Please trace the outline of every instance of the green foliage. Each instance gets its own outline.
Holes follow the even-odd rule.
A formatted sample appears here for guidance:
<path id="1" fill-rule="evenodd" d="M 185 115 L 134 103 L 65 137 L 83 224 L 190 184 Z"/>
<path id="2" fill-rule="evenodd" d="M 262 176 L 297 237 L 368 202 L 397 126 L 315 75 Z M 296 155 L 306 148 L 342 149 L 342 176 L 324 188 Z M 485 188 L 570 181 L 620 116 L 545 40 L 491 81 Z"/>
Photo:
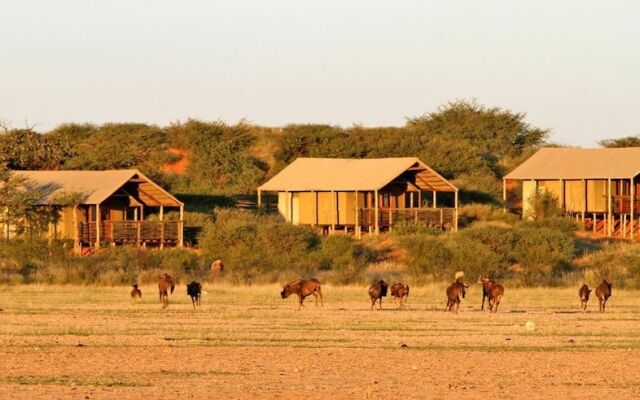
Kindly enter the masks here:
<path id="1" fill-rule="evenodd" d="M 42 135 L 30 129 L 17 129 L 10 130 L 0 135 L 0 163 L 6 165 L 9 169 L 20 170 L 59 169 L 72 154 L 71 145 L 64 138 L 51 136 Z"/>
<path id="2" fill-rule="evenodd" d="M 37 240 L 0 242 L 0 283 L 18 284 L 17 283 L 75 284 L 126 285 L 134 283 L 156 283 L 158 274 L 166 272 L 171 274 L 180 282 L 208 277 L 208 267 L 204 258 L 190 251 L 179 249 L 169 249 L 159 252 L 130 247 L 108 248 L 90 257 L 73 256 L 69 253 L 70 249 L 64 247 L 64 243 L 55 242 L 51 244 Z"/>
<path id="3" fill-rule="evenodd" d="M 574 241 L 573 232 L 569 233 L 562 230 L 531 224 L 525 224 L 514 227 L 492 223 L 485 223 L 463 230 L 459 233 L 438 237 L 421 234 L 404 237 L 400 240 L 400 246 L 406 251 L 408 264 L 416 274 L 427 274 L 438 280 L 447 280 L 452 279 L 456 271 L 464 271 L 467 277 L 487 275 L 497 279 L 509 279 L 524 285 L 549 285 L 557 283 L 565 272 L 569 271 L 576 251 Z"/>
<path id="4" fill-rule="evenodd" d="M 65 169 L 95 169 L 99 170 L 112 169 L 140 168 L 144 170 L 151 169 L 157 169 L 167 156 L 166 149 L 167 140 L 165 131 L 158 127 L 145 124 L 133 123 L 110 123 L 96 127 L 63 125 L 52 132 L 51 136 L 69 137 L 75 139 L 74 146 L 74 156 L 65 161 Z"/>
<path id="5" fill-rule="evenodd" d="M 452 254 L 448 247 L 444 238 L 430 235 L 419 234 L 404 237 L 399 240 L 400 246 L 408 252 L 407 261 L 410 272 L 417 276 L 426 275 L 438 279 L 442 279 L 451 269 L 451 264 Z"/>
<path id="6" fill-rule="evenodd" d="M 528 155 L 540 146 L 548 136 L 548 131 L 532 127 L 524 121 L 525 115 L 498 108 L 488 108 L 469 101 L 458 101 L 445 105 L 434 112 L 409 120 L 404 128 L 369 128 L 355 127 L 347 129 L 329 125 L 289 125 L 283 129 L 279 149 L 275 156 L 278 171 L 298 157 L 354 157 L 365 158 L 399 156 L 417 156 L 448 178 L 454 179 L 463 189 L 460 199 L 484 202 L 498 202 L 502 175 L 524 156 Z"/>
<path id="7" fill-rule="evenodd" d="M 582 265 L 584 271 L 583 282 L 588 282 L 590 287 L 594 287 L 600 284 L 604 278 L 613 285 L 614 292 L 616 288 L 627 288 L 640 289 L 640 245 L 616 242 L 605 243 L 602 249 L 595 251 L 587 256 Z"/>
<path id="8" fill-rule="evenodd" d="M 264 179 L 266 167 L 256 158 L 250 154 L 251 147 L 255 140 L 251 127 L 245 123 L 229 126 L 221 122 L 205 122 L 194 120 L 189 120 L 183 124 L 175 124 L 165 129 L 175 145 L 190 149 L 189 164 L 186 178 L 177 182 L 176 189 L 189 193 L 246 193 L 253 192 Z"/>
<path id="9" fill-rule="evenodd" d="M 630 136 L 621 138 L 611 139 L 605 139 L 600 141 L 599 144 L 604 147 L 611 148 L 635 147 L 640 147 L 640 135 L 638 136 Z"/>
<path id="10" fill-rule="evenodd" d="M 549 191 L 545 190 L 534 190 L 526 200 L 528 204 L 528 209 L 524 216 L 534 220 L 538 220 L 555 217 L 562 215 L 563 210 L 559 207 L 559 203 L 557 197 Z"/>
<path id="11" fill-rule="evenodd" d="M 434 227 L 427 224 L 423 222 L 407 222 L 403 221 L 394 225 L 391 234 L 395 236 L 403 236 L 417 234 L 441 235 L 443 232 L 441 228 Z"/>

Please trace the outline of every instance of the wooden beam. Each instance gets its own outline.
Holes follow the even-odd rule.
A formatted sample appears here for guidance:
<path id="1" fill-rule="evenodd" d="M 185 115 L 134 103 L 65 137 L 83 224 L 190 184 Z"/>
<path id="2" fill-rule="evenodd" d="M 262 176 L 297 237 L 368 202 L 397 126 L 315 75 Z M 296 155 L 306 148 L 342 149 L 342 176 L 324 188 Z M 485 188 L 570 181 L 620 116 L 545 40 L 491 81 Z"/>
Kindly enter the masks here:
<path id="1" fill-rule="evenodd" d="M 561 191 L 560 200 L 560 207 L 564 210 L 562 211 L 566 211 L 565 202 L 566 204 L 565 196 L 566 198 L 565 189 L 565 181 L 562 179 L 560 179 L 560 193 Z"/>
<path id="2" fill-rule="evenodd" d="M 179 238 L 178 245 L 181 249 L 184 245 L 184 205 L 180 205 L 179 218 L 180 222 L 179 223 Z"/>
<path id="3" fill-rule="evenodd" d="M 454 215 L 454 231 L 458 232 L 458 190 L 455 191 L 454 200 L 454 206 L 455 210 Z"/>
<path id="4" fill-rule="evenodd" d="M 630 221 L 631 225 L 630 230 L 630 238 L 634 240 L 634 226 L 635 222 L 634 221 L 635 195 L 634 178 L 631 178 L 630 181 L 631 186 L 630 189 Z"/>
<path id="5" fill-rule="evenodd" d="M 611 178 L 608 178 L 607 183 L 607 212 L 608 216 L 607 220 L 608 222 L 607 231 L 607 235 L 610 236 L 612 235 L 612 220 L 611 222 L 612 217 L 611 192 Z"/>
<path id="6" fill-rule="evenodd" d="M 258 210 L 261 210 L 262 206 L 262 192 L 259 188 L 257 191 L 257 206 Z"/>
<path id="7" fill-rule="evenodd" d="M 164 218 L 164 208 L 161 204 L 159 214 L 159 219 L 161 223 L 160 225 L 161 229 L 160 240 L 160 249 L 164 249 L 164 240 L 165 226 L 163 222 Z"/>
<path id="8" fill-rule="evenodd" d="M 584 198 L 582 212 L 582 222 L 584 225 L 585 218 L 585 214 L 587 210 L 587 186 L 586 179 L 582 179 L 583 189 L 583 196 Z"/>
<path id="9" fill-rule="evenodd" d="M 332 227 L 331 225 L 332 232 L 335 231 L 335 227 L 337 222 L 337 196 L 336 192 L 332 190 L 331 192 L 332 210 Z"/>
<path id="10" fill-rule="evenodd" d="M 285 191 L 285 220 L 288 222 L 292 222 L 290 218 L 290 208 L 291 208 L 289 192 L 287 191 Z"/>
<path id="11" fill-rule="evenodd" d="M 100 247 L 100 226 L 101 220 L 100 205 L 96 203 L 96 242 L 95 247 L 98 248 Z"/>
<path id="12" fill-rule="evenodd" d="M 503 213 L 506 213 L 507 207 L 507 183 L 506 179 L 503 179 L 503 191 L 502 195 L 503 205 Z M 456 192 L 456 199 L 457 197 L 457 190 Z"/>
<path id="13" fill-rule="evenodd" d="M 437 208 L 437 193 L 434 189 L 433 194 L 433 208 Z"/>
<path id="14" fill-rule="evenodd" d="M 375 216 L 374 214 L 375 220 L 375 235 L 379 235 L 380 230 L 379 229 L 379 199 L 378 190 L 375 190 L 374 193 L 375 198 L 374 199 L 374 204 L 375 204 L 374 208 Z"/>
<path id="15" fill-rule="evenodd" d="M 354 235 L 356 239 L 360 239 L 359 215 L 359 207 L 358 190 L 356 190 L 355 193 L 355 220 Z"/>

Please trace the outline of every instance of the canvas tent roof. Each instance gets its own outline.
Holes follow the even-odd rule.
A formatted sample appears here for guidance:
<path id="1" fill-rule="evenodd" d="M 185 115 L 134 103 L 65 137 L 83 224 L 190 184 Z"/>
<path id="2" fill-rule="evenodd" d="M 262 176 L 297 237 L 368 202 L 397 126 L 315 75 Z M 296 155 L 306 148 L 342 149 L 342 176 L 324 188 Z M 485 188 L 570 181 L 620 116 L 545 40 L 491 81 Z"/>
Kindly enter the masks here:
<path id="1" fill-rule="evenodd" d="M 45 196 L 41 201 L 42 205 L 55 203 L 56 197 L 64 193 L 83 193 L 87 197 L 81 204 L 93 205 L 101 203 L 120 189 L 127 183 L 131 181 L 139 184 L 139 197 L 146 205 L 155 206 L 180 206 L 182 203 L 135 168 L 125 170 L 87 171 L 13 171 L 16 176 L 25 178 L 28 185 L 44 188 Z"/>
<path id="2" fill-rule="evenodd" d="M 355 159 L 315 158 L 298 158 L 266 183 L 259 187 L 261 191 L 369 191 L 381 189 L 406 171 L 411 170 L 416 172 L 416 184 L 424 190 L 449 191 L 449 193 L 458 189 L 428 166 L 415 157 L 405 157 L 401 158 Z"/>
<path id="3" fill-rule="evenodd" d="M 506 179 L 524 180 L 529 179 L 609 179 L 632 178 L 640 173 L 640 146 L 631 148 L 542 148 L 518 167 L 504 177 Z"/>

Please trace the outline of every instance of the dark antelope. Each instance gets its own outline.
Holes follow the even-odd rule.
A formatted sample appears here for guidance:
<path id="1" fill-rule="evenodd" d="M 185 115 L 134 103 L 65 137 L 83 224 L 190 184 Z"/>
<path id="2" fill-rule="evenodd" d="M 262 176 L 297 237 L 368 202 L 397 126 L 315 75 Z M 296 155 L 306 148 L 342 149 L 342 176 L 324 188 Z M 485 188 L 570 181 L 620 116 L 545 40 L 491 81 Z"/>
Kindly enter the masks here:
<path id="1" fill-rule="evenodd" d="M 160 301 L 162 302 L 162 309 L 168 307 L 169 303 L 169 289 L 171 294 L 172 294 L 175 288 L 175 283 L 173 277 L 165 273 L 165 274 L 159 276 L 158 286 L 159 292 Z"/>
<path id="2" fill-rule="evenodd" d="M 383 280 L 379 280 L 378 282 L 374 284 L 369 288 L 368 293 L 371 299 L 372 304 L 370 305 L 372 310 L 376 301 L 379 301 L 379 307 L 381 310 L 382 298 L 387 295 L 388 284 Z"/>
<path id="3" fill-rule="evenodd" d="M 579 295 L 581 303 L 581 308 L 583 312 L 586 312 L 587 306 L 592 289 L 589 289 L 588 284 L 584 284 L 580 287 L 579 291 Z"/>
<path id="4" fill-rule="evenodd" d="M 604 279 L 603 281 L 596 289 L 596 297 L 598 298 L 600 311 L 604 313 L 607 300 L 612 294 L 612 285 Z"/>
<path id="5" fill-rule="evenodd" d="M 187 294 L 191 297 L 192 303 L 194 309 L 201 304 L 201 296 L 202 286 L 199 282 L 195 281 L 193 281 L 187 285 Z"/>
<path id="6" fill-rule="evenodd" d="M 284 299 L 293 294 L 298 295 L 299 302 L 298 311 L 303 305 L 304 299 L 310 295 L 314 295 L 316 302 L 316 306 L 318 306 L 318 297 L 320 300 L 320 304 L 323 305 L 323 301 L 320 282 L 316 279 L 312 278 L 312 279 L 299 280 L 283 285 L 283 288 L 281 292 L 281 297 Z"/>
<path id="7" fill-rule="evenodd" d="M 133 284 L 132 286 L 133 288 L 131 292 L 131 300 L 133 304 L 136 304 L 140 302 L 141 301 L 142 293 L 140 289 L 138 288 L 138 284 Z"/>
<path id="8" fill-rule="evenodd" d="M 405 305 L 409 294 L 409 285 L 401 283 L 396 283 L 391 286 L 391 295 L 395 300 L 399 300 L 399 306 L 402 307 Z"/>
<path id="9" fill-rule="evenodd" d="M 455 313 L 458 314 L 459 306 L 461 301 L 466 295 L 466 288 L 469 288 L 460 281 L 456 280 L 446 289 L 447 301 L 447 311 L 454 311 L 454 304 L 455 306 Z"/>

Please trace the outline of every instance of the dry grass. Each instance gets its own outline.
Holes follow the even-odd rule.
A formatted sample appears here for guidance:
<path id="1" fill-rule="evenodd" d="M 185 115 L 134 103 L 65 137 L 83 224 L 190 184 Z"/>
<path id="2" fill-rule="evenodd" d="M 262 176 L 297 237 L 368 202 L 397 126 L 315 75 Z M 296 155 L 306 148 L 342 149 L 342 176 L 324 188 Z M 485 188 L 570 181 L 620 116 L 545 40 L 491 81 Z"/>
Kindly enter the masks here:
<path id="1" fill-rule="evenodd" d="M 201 309 L 193 310 L 183 284 L 178 286 L 168 309 L 161 311 L 156 287 L 143 287 L 143 302 L 138 305 L 130 305 L 127 287 L 5 286 L 0 293 L 0 345 L 5 356 L 0 369 L 0 397 L 14 398 L 94 396 L 106 398 L 209 395 L 213 392 L 235 397 L 291 397 L 303 394 L 313 397 L 380 397 L 391 392 L 417 398 L 428 388 L 436 398 L 483 393 L 502 388 L 506 398 L 535 393 L 544 384 L 552 394 L 570 396 L 581 394 L 614 393 L 620 397 L 638 396 L 640 341 L 640 292 L 614 290 L 608 314 L 597 313 L 597 300 L 592 299 L 588 313 L 580 313 L 577 289 L 507 289 L 499 314 L 480 313 L 480 287 L 472 287 L 458 315 L 444 313 L 444 285 L 412 288 L 406 309 L 399 311 L 391 299 L 383 301 L 383 311 L 370 310 L 365 287 L 324 287 L 325 307 L 316 308 L 310 298 L 301 312 L 296 311 L 294 299 L 280 300 L 278 285 L 246 287 L 206 285 Z M 537 324 L 533 333 L 524 329 L 527 320 Z"/>

